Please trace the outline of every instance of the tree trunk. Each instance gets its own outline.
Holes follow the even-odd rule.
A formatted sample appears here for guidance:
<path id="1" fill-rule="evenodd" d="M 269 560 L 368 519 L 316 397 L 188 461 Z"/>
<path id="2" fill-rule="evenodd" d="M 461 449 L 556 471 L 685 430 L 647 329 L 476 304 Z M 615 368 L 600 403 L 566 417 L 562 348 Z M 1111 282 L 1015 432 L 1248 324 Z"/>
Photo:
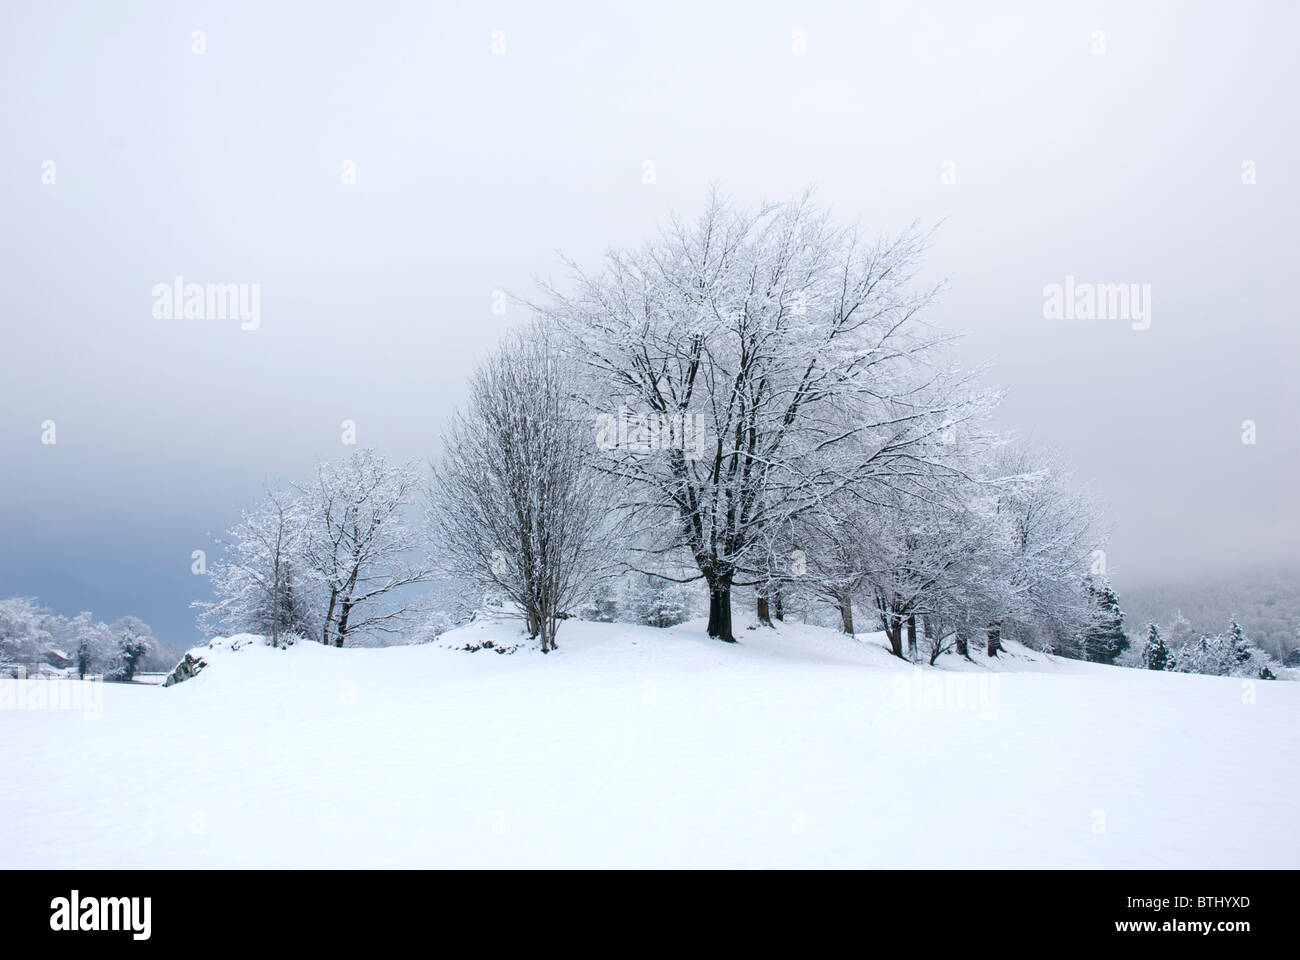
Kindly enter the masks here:
<path id="1" fill-rule="evenodd" d="M 852 607 L 852 600 L 846 597 L 841 599 L 839 606 L 842 622 L 842 628 L 843 632 L 851 636 L 855 634 Z"/>
<path id="2" fill-rule="evenodd" d="M 768 598 L 760 594 L 757 599 L 757 618 L 760 624 L 772 627 L 773 625 L 770 614 Z"/>
<path id="3" fill-rule="evenodd" d="M 997 656 L 998 652 L 1002 649 L 1000 641 L 1000 623 L 993 623 L 988 626 L 987 631 L 987 653 L 989 657 Z"/>
<path id="4" fill-rule="evenodd" d="M 775 616 L 778 621 L 783 621 L 784 619 L 783 601 L 782 594 L 778 591 L 775 595 L 774 601 L 775 605 Z"/>
<path id="5" fill-rule="evenodd" d="M 280 565 L 277 558 L 275 569 L 273 592 L 273 609 L 272 634 L 273 648 L 278 648 L 278 638 L 280 615 Z"/>
<path id="6" fill-rule="evenodd" d="M 968 638 L 963 628 L 959 627 L 956 632 L 955 643 L 956 652 L 961 656 L 969 659 L 969 651 Z"/>
<path id="7" fill-rule="evenodd" d="M 322 643 L 326 645 L 330 645 L 330 627 L 333 619 L 337 596 L 337 587 L 331 587 L 328 608 L 323 628 Z"/>
<path id="8" fill-rule="evenodd" d="M 907 633 L 907 657 L 912 658 L 916 657 L 916 618 L 914 614 L 909 614 L 906 621 Z"/>
<path id="9" fill-rule="evenodd" d="M 350 612 L 352 605 L 351 601 L 344 601 L 341 608 L 338 631 L 336 637 L 336 646 L 340 648 L 344 646 L 344 641 L 347 631 Z"/>
<path id="10" fill-rule="evenodd" d="M 902 618 L 891 612 L 887 617 L 885 627 L 892 654 L 897 657 L 904 658 L 902 643 Z"/>
<path id="11" fill-rule="evenodd" d="M 710 595 L 709 616 L 707 630 L 708 635 L 727 642 L 735 642 L 732 630 L 732 623 L 730 599 L 731 582 L 729 578 L 720 578 L 710 583 Z"/>

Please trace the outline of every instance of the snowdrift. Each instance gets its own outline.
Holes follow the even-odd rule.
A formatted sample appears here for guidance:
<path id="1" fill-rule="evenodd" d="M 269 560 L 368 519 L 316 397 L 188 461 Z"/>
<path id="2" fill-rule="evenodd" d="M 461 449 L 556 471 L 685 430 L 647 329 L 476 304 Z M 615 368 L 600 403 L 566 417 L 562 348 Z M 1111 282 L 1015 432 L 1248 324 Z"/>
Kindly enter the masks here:
<path id="1" fill-rule="evenodd" d="M 71 711 L 0 711 L 9 775 L 0 799 L 0 867 L 704 867 L 761 866 L 858 867 L 1300 867 L 1293 790 L 1300 740 L 1289 734 L 1300 712 L 1300 685 L 1154 673 L 1058 660 L 1012 645 L 997 659 L 941 657 L 940 669 L 914 667 L 889 656 L 879 635 L 848 636 L 798 623 L 738 630 L 736 646 L 710 641 L 699 622 L 671 629 L 566 621 L 550 656 L 524 645 L 515 623 L 477 622 L 423 646 L 355 649 L 225 642 L 202 648 L 207 668 L 172 688 L 106 684 L 98 718 Z"/>

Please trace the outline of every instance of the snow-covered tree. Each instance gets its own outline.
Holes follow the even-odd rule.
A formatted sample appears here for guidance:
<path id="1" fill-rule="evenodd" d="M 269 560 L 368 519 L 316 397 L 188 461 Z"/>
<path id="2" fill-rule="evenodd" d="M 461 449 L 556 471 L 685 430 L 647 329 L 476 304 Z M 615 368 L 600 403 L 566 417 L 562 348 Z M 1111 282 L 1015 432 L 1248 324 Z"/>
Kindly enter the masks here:
<path id="1" fill-rule="evenodd" d="M 481 596 L 498 595 L 513 606 L 545 653 L 555 647 L 558 621 L 596 589 L 609 570 L 610 531 L 607 524 L 610 500 L 607 482 L 596 468 L 592 421 L 586 409 L 575 400 L 577 384 L 571 365 L 560 358 L 543 332 L 537 328 L 512 335 L 472 374 L 468 406 L 454 415 L 443 436 L 443 453 L 434 471 L 428 515 L 435 555 L 446 576 Z"/>
<path id="2" fill-rule="evenodd" d="M 394 632 L 408 615 L 409 603 L 400 588 L 429 580 L 430 566 L 411 559 L 419 541 L 405 515 L 418 488 L 418 477 L 411 465 L 393 466 L 372 450 L 363 450 L 343 460 L 320 466 L 315 483 L 301 489 L 304 521 L 302 554 L 325 607 L 320 637 L 326 645 L 344 646 L 346 639 L 372 632 Z"/>
<path id="3" fill-rule="evenodd" d="M 1083 657 L 1078 637 L 1094 618 L 1095 610 L 1086 580 L 1102 546 L 1097 507 L 1075 487 L 1062 457 L 1054 452 L 1016 443 L 997 449 L 987 475 L 994 490 L 991 510 L 999 532 L 996 536 L 996 561 L 988 566 L 978 608 L 986 618 L 989 654 L 997 652 L 1003 634 L 1035 647 L 1067 656 Z"/>
<path id="4" fill-rule="evenodd" d="M 1187 641 L 1173 653 L 1170 668 L 1176 672 L 1215 675 L 1222 675 L 1226 670 L 1226 663 L 1222 655 L 1222 646 L 1219 642 L 1219 638 L 1202 635 Z"/>
<path id="5" fill-rule="evenodd" d="M 809 511 L 790 524 L 788 534 L 782 546 L 767 551 L 774 561 L 760 588 L 764 594 L 773 596 L 799 594 L 814 602 L 830 606 L 834 610 L 840 629 L 847 634 L 855 634 L 854 603 L 863 585 L 863 578 L 868 556 L 867 512 L 862 502 L 850 497 L 840 497 L 833 508 Z"/>
<path id="6" fill-rule="evenodd" d="M 131 682 L 145 657 L 155 648 L 156 642 L 150 627 L 136 616 L 126 616 L 115 622 L 109 630 L 113 638 L 113 651 L 110 678 Z"/>
<path id="7" fill-rule="evenodd" d="M 1234 669 L 1239 669 L 1250 662 L 1258 653 L 1258 649 L 1245 635 L 1237 620 L 1235 618 L 1230 621 L 1230 626 L 1225 639 L 1230 648 L 1229 658 Z"/>
<path id="8" fill-rule="evenodd" d="M 619 608 L 620 615 L 631 622 L 662 628 L 677 625 L 695 616 L 695 585 L 667 580 L 659 577 L 634 572 L 629 575 L 624 587 Z"/>
<path id="9" fill-rule="evenodd" d="M 967 425 L 962 439 L 934 452 L 929 459 L 940 468 L 926 471 L 923 482 L 872 493 L 863 514 L 859 547 L 847 551 L 844 558 L 857 565 L 863 593 L 879 615 L 893 654 L 901 656 L 915 656 L 918 619 L 924 626 L 926 654 L 931 663 L 950 648 L 967 657 L 970 637 L 984 633 L 990 657 L 1000 650 L 1003 633 L 1046 648 L 1075 633 L 1087 622 L 1086 603 L 1078 584 L 1096 543 L 1094 510 L 1069 489 L 1068 478 L 1054 457 L 980 433 L 977 422 Z"/>
<path id="10" fill-rule="evenodd" d="M 858 525 L 861 533 L 856 552 L 860 559 L 862 591 L 873 610 L 895 656 L 903 657 L 915 654 L 917 618 L 929 615 L 936 620 L 955 613 L 947 602 L 961 584 L 961 578 L 982 544 L 971 536 L 975 530 L 962 506 L 939 504 L 907 495 L 884 500 L 870 507 Z"/>
<path id="11" fill-rule="evenodd" d="M 1107 579 L 1089 576 L 1085 580 L 1085 589 L 1093 608 L 1093 618 L 1080 636 L 1085 659 L 1095 662 L 1113 664 L 1118 656 L 1130 645 L 1123 627 L 1123 613 L 1120 607 L 1118 597 Z"/>
<path id="12" fill-rule="evenodd" d="M 1271 669 L 1272 659 L 1255 641 L 1247 636 L 1235 618 L 1230 621 L 1229 630 L 1222 640 L 1224 646 L 1229 675 L 1240 677 L 1257 677 L 1263 679 L 1276 679 Z"/>
<path id="13" fill-rule="evenodd" d="M 1300 627 L 1297 627 L 1295 639 L 1296 645 L 1284 653 L 1283 658 L 1283 665 L 1287 667 L 1300 667 Z"/>
<path id="14" fill-rule="evenodd" d="M 931 666 L 948 649 L 969 658 L 969 641 L 982 628 L 988 637 L 991 623 L 999 636 L 1012 599 L 1005 573 L 1014 561 L 1008 558 L 1008 545 L 1003 516 L 997 512 L 997 486 L 986 487 L 983 480 L 971 485 L 971 493 L 966 502 L 948 506 L 943 511 L 930 510 L 928 522 L 909 533 L 908 541 L 918 544 L 913 553 L 919 562 L 914 567 L 915 599 L 906 603 L 910 654 L 917 616 L 924 623 L 925 653 Z M 899 645 L 896 636 L 890 643 L 895 651 Z"/>
<path id="15" fill-rule="evenodd" d="M 91 612 L 84 611 L 69 619 L 56 614 L 32 598 L 16 597 L 0 600 L 0 666 L 21 666 L 30 671 L 43 664 L 66 665 L 65 656 L 79 677 L 102 675 L 115 679 L 131 679 L 145 656 L 155 647 L 152 632 L 144 622 L 133 616 L 123 617 L 111 627 L 95 619 Z"/>
<path id="16" fill-rule="evenodd" d="M 78 676 L 101 675 L 111 672 L 115 666 L 118 650 L 115 635 L 105 623 L 96 621 L 90 611 L 83 611 L 76 616 L 68 619 L 59 632 L 58 640 L 71 656 Z"/>
<path id="17" fill-rule="evenodd" d="M 200 622 L 204 629 L 226 633 L 255 633 L 270 637 L 273 645 L 279 646 L 281 637 L 306 636 L 313 631 L 314 614 L 310 606 L 311 574 L 305 555 L 308 515 L 300 501 L 284 491 L 268 491 L 260 503 L 242 514 L 239 522 L 227 532 L 225 555 L 215 560 L 208 570 L 216 601 L 195 603 L 201 611 Z"/>
<path id="18" fill-rule="evenodd" d="M 1271 658 L 1254 643 L 1234 618 L 1225 634 L 1210 636 L 1203 636 L 1189 640 L 1172 655 L 1170 668 L 1179 672 L 1219 676 L 1262 677 L 1269 668 Z"/>
<path id="19" fill-rule="evenodd" d="M 1170 652 L 1162 637 L 1156 624 L 1148 624 L 1148 635 L 1142 656 L 1142 664 L 1146 669 L 1163 671 L 1169 666 Z"/>
<path id="20" fill-rule="evenodd" d="M 568 335 L 568 346 L 592 374 L 592 403 L 621 429 L 606 436 L 609 470 L 628 484 L 621 504 L 631 525 L 669 523 L 676 547 L 691 557 L 710 594 L 708 635 L 732 641 L 731 592 L 734 585 L 768 585 L 777 535 L 796 516 L 845 487 L 870 480 L 886 482 L 924 466 L 919 447 L 948 421 L 945 400 L 925 388 L 937 371 L 927 365 L 940 339 L 917 320 L 933 292 L 914 283 L 926 238 L 913 229 L 894 239 L 864 242 L 856 231 L 838 226 L 808 198 L 745 212 L 715 196 L 694 226 L 675 221 L 657 239 L 639 250 L 612 252 L 599 274 L 578 273 L 572 294 L 551 289 L 539 311 Z M 635 430 L 622 430 L 628 409 L 633 411 Z"/>
<path id="21" fill-rule="evenodd" d="M 54 631 L 59 628 L 59 618 L 31 597 L 10 597 L 0 601 L 0 664 L 31 669 L 41 662 L 44 653 L 54 638 Z"/>

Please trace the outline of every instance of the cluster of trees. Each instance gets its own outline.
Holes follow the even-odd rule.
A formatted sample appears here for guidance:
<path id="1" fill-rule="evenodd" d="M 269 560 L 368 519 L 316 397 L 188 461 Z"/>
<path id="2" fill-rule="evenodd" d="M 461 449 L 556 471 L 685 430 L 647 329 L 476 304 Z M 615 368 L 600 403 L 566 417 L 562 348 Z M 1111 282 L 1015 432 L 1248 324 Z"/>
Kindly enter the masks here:
<path id="1" fill-rule="evenodd" d="M 1277 565 L 1244 570 L 1234 573 L 1182 577 L 1175 583 L 1126 587 L 1125 605 L 1136 623 L 1169 623 L 1176 613 L 1189 621 L 1192 629 L 1205 634 L 1214 634 L 1230 617 L 1236 620 L 1259 647 L 1279 660 L 1300 665 L 1300 582 L 1300 566 Z"/>
<path id="2" fill-rule="evenodd" d="M 243 515 L 224 540 L 225 552 L 208 570 L 216 600 L 195 602 L 202 628 L 224 634 L 253 633 L 267 636 L 276 647 L 310 636 L 328 645 L 343 646 L 349 637 L 394 631 L 404 623 L 405 605 L 389 603 L 403 587 L 428 580 L 429 568 L 410 559 L 418 540 L 405 512 L 418 488 L 418 475 L 410 465 L 391 465 L 372 451 L 364 449 L 339 462 L 321 465 L 314 482 L 289 489 L 268 491 L 261 502 Z"/>
<path id="3" fill-rule="evenodd" d="M 89 611 L 70 618 L 57 614 L 30 597 L 10 597 L 0 601 L 0 666 L 11 669 L 20 667 L 29 673 L 48 667 L 75 672 L 79 677 L 100 676 L 114 680 L 131 681 L 158 646 L 149 626 L 135 616 L 126 616 L 109 625 L 95 620 Z"/>
<path id="4" fill-rule="evenodd" d="M 967 652 L 974 641 L 996 655 L 1005 636 L 1070 656 L 1113 662 L 1128 645 L 1117 600 L 1105 579 L 1098 514 L 1055 455 L 995 434 L 984 425 L 999 397 L 945 360 L 946 339 L 921 317 L 936 290 L 918 281 L 926 236 L 914 229 L 872 240 L 837 224 L 808 198 L 742 211 L 716 195 L 695 223 L 673 222 L 644 248 L 611 252 L 599 271 L 576 271 L 567 291 L 544 286 L 531 327 L 508 337 L 471 377 L 468 402 L 449 422 L 426 490 L 423 538 L 404 519 L 418 480 L 410 467 L 390 467 L 370 451 L 322 468 L 316 484 L 270 495 L 233 530 L 227 554 L 212 570 L 217 600 L 204 605 L 205 625 L 279 636 L 317 636 L 327 643 L 400 622 L 410 605 L 400 587 L 434 578 L 466 608 L 506 609 L 521 618 L 544 652 L 553 648 L 566 615 L 614 616 L 667 626 L 690 614 L 695 590 L 707 598 L 708 635 L 733 643 L 733 592 L 754 598 L 756 618 L 767 625 L 795 606 L 833 608 L 844 631 L 881 628 L 899 657 Z M 428 546 L 429 561 L 411 560 L 421 538 Z"/>
<path id="5" fill-rule="evenodd" d="M 478 591 L 499 591 L 519 608 L 546 649 L 554 645 L 554 619 L 615 568 L 668 584 L 702 583 L 708 597 L 708 634 L 732 642 L 732 591 L 754 590 L 757 618 L 769 624 L 795 598 L 832 605 L 847 632 L 855 631 L 855 603 L 870 610 L 898 656 L 909 655 L 923 636 L 931 662 L 949 648 L 963 652 L 977 633 L 993 655 L 1008 634 L 1066 653 L 1111 662 L 1127 645 L 1109 587 L 1093 581 L 1101 541 L 1095 508 L 1073 490 L 1057 458 L 990 433 L 981 425 L 999 397 L 944 361 L 944 339 L 920 319 L 935 290 L 917 283 L 925 236 L 914 230 L 871 241 L 838 225 L 806 197 L 749 213 L 715 197 L 695 224 L 675 222 L 642 249 L 612 252 L 598 272 L 576 271 L 569 291 L 545 287 L 533 329 L 505 344 L 475 378 L 470 402 L 446 434 L 431 500 L 437 558 L 446 574 Z M 595 444 L 592 431 L 634 410 L 631 429 Z"/>
<path id="6" fill-rule="evenodd" d="M 1223 676 L 1251 677 L 1263 679 L 1275 679 L 1272 658 L 1249 637 L 1234 618 L 1225 633 L 1214 635 L 1195 634 L 1188 620 L 1179 613 L 1168 630 L 1170 637 L 1168 642 L 1156 623 L 1148 624 L 1146 641 L 1141 653 L 1141 665 L 1148 669 Z"/>

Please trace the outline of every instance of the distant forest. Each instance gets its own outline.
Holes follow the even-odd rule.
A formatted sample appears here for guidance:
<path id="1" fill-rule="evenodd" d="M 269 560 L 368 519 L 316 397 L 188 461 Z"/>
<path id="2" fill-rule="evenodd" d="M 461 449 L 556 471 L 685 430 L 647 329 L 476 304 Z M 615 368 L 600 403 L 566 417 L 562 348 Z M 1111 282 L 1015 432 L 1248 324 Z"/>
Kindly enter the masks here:
<path id="1" fill-rule="evenodd" d="M 1125 627 L 1130 639 L 1140 636 L 1147 623 L 1154 622 L 1163 627 L 1168 626 L 1179 610 L 1197 633 L 1218 634 L 1225 629 L 1230 618 L 1236 618 L 1248 636 L 1267 652 L 1280 659 L 1300 645 L 1300 565 L 1291 567 L 1273 568 L 1224 576 L 1186 579 L 1179 583 L 1130 587 L 1119 596 L 1125 616 Z"/>

